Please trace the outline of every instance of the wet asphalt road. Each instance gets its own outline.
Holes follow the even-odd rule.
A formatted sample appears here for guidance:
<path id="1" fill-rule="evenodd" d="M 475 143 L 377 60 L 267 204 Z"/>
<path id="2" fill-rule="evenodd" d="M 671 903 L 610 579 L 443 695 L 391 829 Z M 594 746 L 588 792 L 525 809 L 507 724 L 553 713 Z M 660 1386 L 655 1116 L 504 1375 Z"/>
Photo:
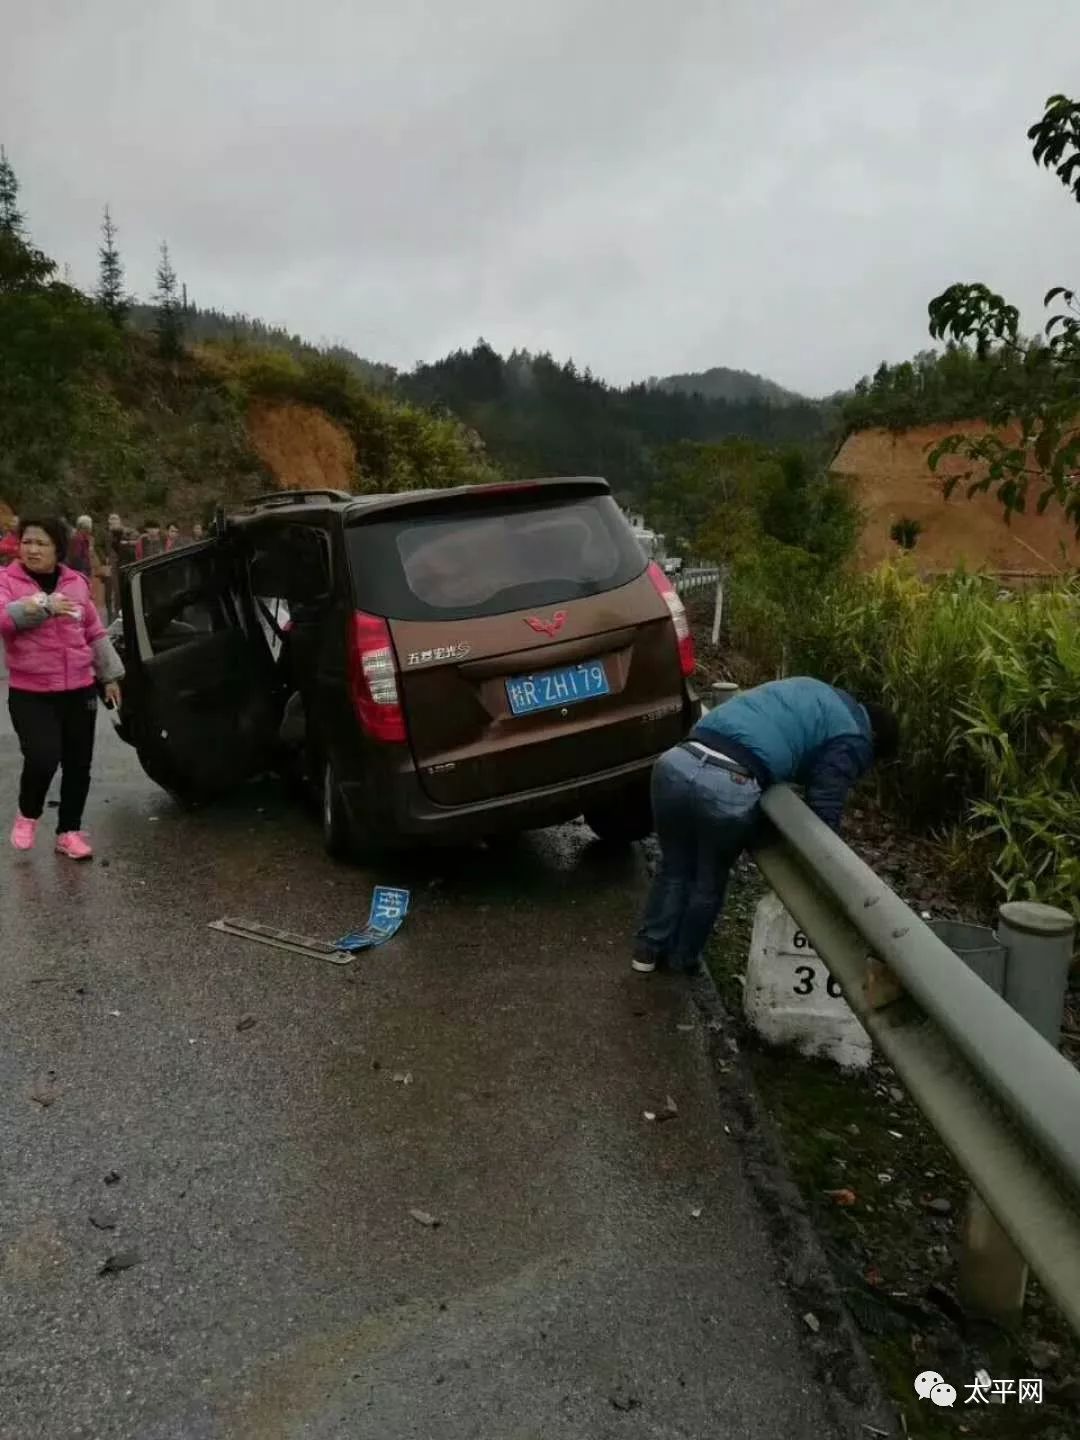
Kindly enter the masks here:
<path id="1" fill-rule="evenodd" d="M 204 813 L 185 814 L 147 781 L 103 714 L 90 817 L 99 859 L 81 868 L 55 858 L 45 835 L 32 857 L 0 852 L 2 1159 L 0 1207 L 0 1434 L 7 1440 L 339 1440 L 466 1440 L 639 1440 L 643 1437 L 834 1437 L 836 1432 L 771 1267 L 764 1231 L 713 1089 L 702 1021 L 685 984 L 630 974 L 626 946 L 644 881 L 642 856 L 605 854 L 573 826 L 491 852 L 427 856 L 364 873 L 326 860 L 315 827 L 268 782 Z M 414 911 L 396 940 L 344 970 L 207 930 L 210 920 L 235 914 L 330 939 L 364 920 L 374 878 L 414 888 Z M 0 816 L 14 811 L 17 754 L 4 705 L 0 720 Z M 642 1120 L 671 1095 L 679 1113 L 669 1124 Z M 99 1276 L 107 1256 L 136 1254 L 132 1269 Z M 440 1219 L 434 1230 L 409 1217 L 415 1207 Z"/>

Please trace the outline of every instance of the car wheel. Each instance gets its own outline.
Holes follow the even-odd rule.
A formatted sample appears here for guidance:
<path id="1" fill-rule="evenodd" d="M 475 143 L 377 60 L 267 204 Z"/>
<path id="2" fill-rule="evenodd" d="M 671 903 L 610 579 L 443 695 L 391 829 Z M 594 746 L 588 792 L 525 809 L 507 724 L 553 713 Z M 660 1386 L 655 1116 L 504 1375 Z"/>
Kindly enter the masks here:
<path id="1" fill-rule="evenodd" d="M 322 765 L 321 820 L 324 846 L 328 854 L 337 859 L 349 859 L 353 853 L 351 825 L 332 762 L 327 758 Z"/>
<path id="2" fill-rule="evenodd" d="M 644 839 L 653 832 L 653 820 L 648 785 L 637 785 L 602 803 L 585 811 L 584 816 L 586 823 L 600 840 L 610 844 L 629 844 Z"/>

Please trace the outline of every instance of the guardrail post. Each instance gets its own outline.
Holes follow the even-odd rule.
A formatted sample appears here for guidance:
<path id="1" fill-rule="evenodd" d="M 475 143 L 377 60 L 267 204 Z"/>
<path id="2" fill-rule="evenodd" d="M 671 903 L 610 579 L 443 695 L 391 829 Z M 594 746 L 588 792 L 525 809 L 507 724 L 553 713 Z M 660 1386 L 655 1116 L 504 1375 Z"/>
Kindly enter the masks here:
<path id="1" fill-rule="evenodd" d="M 1007 902 L 1000 907 L 997 939 L 1006 951 L 1003 995 L 1007 1002 L 1055 1048 L 1059 1045 L 1068 975 L 1073 951 L 1075 925 L 1071 916 L 1061 909 L 1032 902 Z M 971 1191 L 963 1227 L 958 1286 L 962 1304 L 971 1312 L 1007 1323 L 1018 1319 L 1023 1308 L 1028 1274 L 1027 1264 L 977 1192 Z"/>
<path id="2" fill-rule="evenodd" d="M 963 1308 L 970 1314 L 985 1317 L 1006 1325 L 1018 1321 L 1023 1310 L 1028 1274 L 1027 1263 L 977 1192 L 970 1190 L 961 1233 L 961 1249 L 958 1262 L 958 1294 Z"/>
<path id="3" fill-rule="evenodd" d="M 1069 971 L 1073 953 L 1075 924 L 1071 915 L 1057 907 L 1031 902 L 1008 902 L 1001 906 L 999 912 L 998 938 L 1007 950 L 1005 996 L 1006 1001 L 1055 1048 L 1059 1047 Z"/>

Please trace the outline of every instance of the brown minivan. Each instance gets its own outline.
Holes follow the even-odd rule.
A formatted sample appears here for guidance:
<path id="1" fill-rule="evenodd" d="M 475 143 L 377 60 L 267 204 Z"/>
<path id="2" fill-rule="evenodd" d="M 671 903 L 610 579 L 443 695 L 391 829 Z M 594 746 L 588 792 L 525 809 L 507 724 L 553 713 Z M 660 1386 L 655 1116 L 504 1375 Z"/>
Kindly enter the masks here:
<path id="1" fill-rule="evenodd" d="M 120 728 L 152 778 L 183 798 L 203 799 L 267 768 L 299 773 L 319 796 L 326 844 L 332 854 L 362 854 L 409 841 L 470 839 L 549 825 L 582 815 L 601 839 L 634 840 L 649 832 L 648 779 L 655 757 L 685 736 L 700 708 L 688 682 L 695 660 L 684 608 L 663 570 L 648 562 L 604 480 L 568 478 L 364 497 L 328 492 L 284 492 L 255 500 L 245 512 L 220 521 L 213 539 L 133 566 L 123 573 L 123 639 L 128 675 Z"/>

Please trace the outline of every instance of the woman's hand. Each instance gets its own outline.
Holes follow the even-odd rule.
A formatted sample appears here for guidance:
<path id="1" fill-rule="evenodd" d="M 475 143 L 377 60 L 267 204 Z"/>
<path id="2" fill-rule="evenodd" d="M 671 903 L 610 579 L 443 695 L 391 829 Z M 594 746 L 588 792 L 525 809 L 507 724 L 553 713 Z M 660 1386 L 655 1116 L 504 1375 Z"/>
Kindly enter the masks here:
<path id="1" fill-rule="evenodd" d="M 121 689 L 118 681 L 112 681 L 105 684 L 104 689 L 104 696 L 106 704 L 113 709 L 119 709 L 121 702 Z"/>
<path id="2" fill-rule="evenodd" d="M 81 613 L 79 606 L 67 596 L 61 595 L 53 595 L 51 603 L 51 608 L 54 615 L 76 617 Z"/>

